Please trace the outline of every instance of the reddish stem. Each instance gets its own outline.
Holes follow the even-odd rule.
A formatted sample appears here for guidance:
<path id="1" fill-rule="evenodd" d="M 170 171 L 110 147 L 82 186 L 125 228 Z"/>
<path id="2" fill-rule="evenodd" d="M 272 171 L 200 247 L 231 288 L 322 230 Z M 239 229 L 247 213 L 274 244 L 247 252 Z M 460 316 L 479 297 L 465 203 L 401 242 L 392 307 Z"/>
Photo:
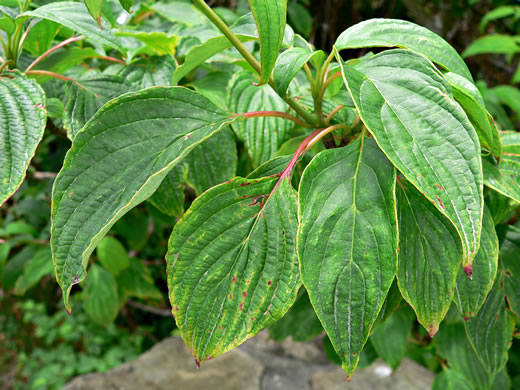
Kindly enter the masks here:
<path id="1" fill-rule="evenodd" d="M 64 41 L 49 49 L 38 57 L 35 61 L 29 65 L 25 71 L 25 73 L 29 72 L 30 71 L 40 62 L 49 55 L 57 50 L 62 47 L 70 43 L 81 40 L 85 38 L 85 37 L 81 35 L 79 36 L 72 37 Z"/>
<path id="2" fill-rule="evenodd" d="M 25 71 L 26 75 L 46 76 L 57 78 L 66 81 L 75 81 L 75 80 L 60 74 L 48 71 L 40 70 L 32 70 L 30 71 Z"/>

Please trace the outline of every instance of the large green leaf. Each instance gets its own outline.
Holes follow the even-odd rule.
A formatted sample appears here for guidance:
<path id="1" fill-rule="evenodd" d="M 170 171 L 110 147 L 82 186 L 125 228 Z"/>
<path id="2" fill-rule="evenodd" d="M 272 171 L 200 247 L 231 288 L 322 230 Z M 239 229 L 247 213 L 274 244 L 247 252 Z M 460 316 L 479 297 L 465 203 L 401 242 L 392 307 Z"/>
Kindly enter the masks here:
<path id="1" fill-rule="evenodd" d="M 449 325 L 443 323 L 439 332 L 434 339 L 435 344 L 438 348 L 439 353 L 441 357 L 447 360 L 448 366 L 464 376 L 474 386 L 475 390 L 489 390 L 495 376 L 487 373 L 484 367 L 475 353 L 467 337 L 463 324 L 459 323 Z"/>
<path id="2" fill-rule="evenodd" d="M 23 182 L 27 169 L 39 143 L 43 136 L 46 123 L 45 94 L 39 85 L 33 80 L 28 79 L 25 75 L 17 71 L 4 71 L 0 76 L 0 145 L 3 145 L 0 149 L 0 206 L 16 191 Z"/>
<path id="3" fill-rule="evenodd" d="M 397 225 L 395 203 L 395 170 L 371 138 L 362 138 L 343 148 L 326 150 L 318 154 L 306 168 L 300 182 L 298 247 L 302 279 L 314 307 L 336 351 L 342 360 L 342 366 L 350 377 L 354 373 L 359 360 L 359 355 L 369 336 L 371 328 L 376 320 L 395 275 L 397 260 Z"/>
<path id="4" fill-rule="evenodd" d="M 404 20 L 388 19 L 370 19 L 350 27 L 341 34 L 336 41 L 335 46 L 338 50 L 353 48 L 372 47 L 399 47 L 409 49 L 424 55 L 432 61 L 440 65 L 444 68 L 460 75 L 471 81 L 472 77 L 465 63 L 452 46 L 441 37 L 426 28 Z"/>
<path id="5" fill-rule="evenodd" d="M 504 143 L 503 148 L 503 155 L 498 165 L 490 159 L 483 159 L 484 182 L 487 186 L 504 195 L 520 203 L 520 137 L 518 132 L 507 131 L 500 133 Z"/>
<path id="6" fill-rule="evenodd" d="M 293 126 L 293 123 L 281 118 L 267 117 L 260 117 L 238 121 L 233 124 L 233 128 L 237 134 L 238 138 L 244 141 L 248 149 L 249 154 L 255 167 L 275 157 L 276 153 L 282 144 L 288 139 L 290 130 Z M 275 93 L 269 85 L 254 86 L 255 76 L 248 72 L 242 72 L 236 74 L 230 82 L 228 90 L 228 104 L 229 110 L 235 113 L 244 113 L 258 111 L 278 111 L 285 112 L 288 108 L 287 104 Z"/>
<path id="7" fill-rule="evenodd" d="M 454 97 L 466 112 L 478 135 L 481 145 L 489 150 L 500 159 L 502 151 L 499 132 L 493 120 L 489 115 L 486 110 L 484 101 L 479 91 L 475 85 L 466 79 L 454 73 L 449 72 L 444 75 L 452 87 Z"/>
<path id="8" fill-rule="evenodd" d="M 464 58 L 476 55 L 493 53 L 494 54 L 509 54 L 511 55 L 520 52 L 520 46 L 512 36 L 499 34 L 490 34 L 477 39 L 470 44 L 462 54 Z"/>
<path id="9" fill-rule="evenodd" d="M 296 196 L 289 179 L 265 178 L 252 180 L 237 178 L 232 181 L 215 187 L 198 197 L 184 216 L 175 226 L 170 239 L 167 257 L 168 269 L 168 283 L 173 313 L 182 336 L 198 364 L 217 356 L 235 347 L 284 315 L 295 300 L 300 283 L 296 250 L 296 235 L 297 223 Z"/>
<path id="10" fill-rule="evenodd" d="M 85 267 L 89 257 L 95 247 L 114 223 L 130 209 L 152 195 L 169 171 L 193 148 L 233 121 L 209 101 L 195 92 L 181 87 L 155 87 L 134 93 L 130 93 L 115 99 L 103 106 L 74 139 L 72 147 L 66 156 L 64 164 L 54 183 L 52 215 L 51 242 L 58 281 L 63 289 L 66 306 L 69 311 L 68 297 L 71 287 L 86 277 Z"/>
<path id="11" fill-rule="evenodd" d="M 89 269 L 91 276 L 86 284 L 83 296 L 85 300 L 84 307 L 85 311 L 94 322 L 100 325 L 107 325 L 113 322 L 119 311 L 119 299 L 116 279 L 112 274 L 103 268 L 94 264 Z"/>
<path id="12" fill-rule="evenodd" d="M 409 306 L 406 306 L 394 312 L 385 323 L 378 327 L 370 337 L 370 342 L 380 357 L 395 371 L 400 364 L 405 354 L 406 345 L 411 332 L 414 321 L 414 315 Z"/>
<path id="13" fill-rule="evenodd" d="M 520 318 L 520 254 L 520 228 L 516 226 L 508 226 L 502 246 L 500 250 L 501 267 L 502 267 L 504 282 L 504 289 L 510 309 Z"/>
<path id="14" fill-rule="evenodd" d="M 197 147 L 187 155 L 184 161 L 188 170 L 187 180 L 190 185 L 195 191 L 197 195 L 216 185 L 233 178 L 236 172 L 238 159 L 237 153 L 237 149 L 233 134 L 230 128 L 226 128 L 219 132 Z"/>
<path id="15" fill-rule="evenodd" d="M 456 227 L 462 242 L 463 250 L 463 264 L 467 273 L 471 275 L 471 263 L 479 248 L 483 203 L 483 183 L 479 141 L 474 129 L 463 110 L 454 100 L 449 84 L 428 59 L 411 51 L 397 49 L 386 51 L 363 61 L 353 67 L 342 63 L 343 77 L 351 94 L 362 119 L 382 150 L 405 177 L 437 207 Z"/>
<path id="16" fill-rule="evenodd" d="M 264 84 L 268 82 L 272 71 L 281 48 L 286 24 L 287 4 L 288 0 L 248 0 L 252 12 L 257 23 L 260 44 L 261 70 L 261 77 L 260 84 Z"/>
<path id="17" fill-rule="evenodd" d="M 514 326 L 514 319 L 506 309 L 506 303 L 502 278 L 497 278 L 494 285 L 480 311 L 475 317 L 470 319 L 465 322 L 466 333 L 477 355 L 483 364 L 489 374 L 495 374 L 502 370 L 507 362 L 508 356 L 507 352 L 511 345 Z"/>
<path id="18" fill-rule="evenodd" d="M 401 179 L 397 191 L 399 226 L 400 230 L 399 263 L 397 274 L 397 278 L 400 290 L 405 300 L 414 308 L 418 320 L 432 336 L 437 332 L 440 323 L 444 318 L 450 307 L 462 256 L 462 250 L 457 232 L 451 223 L 425 198 L 412 186 Z"/>
<path id="19" fill-rule="evenodd" d="M 94 115 L 106 102 L 123 94 L 132 91 L 136 89 L 133 85 L 126 81 L 123 77 L 114 75 L 103 75 L 88 79 L 82 79 L 75 82 L 69 82 L 66 91 L 67 101 L 65 107 L 63 119 L 63 124 L 67 132 L 68 137 L 73 140 L 77 134 Z"/>
<path id="20" fill-rule="evenodd" d="M 103 22 L 103 29 L 100 28 L 90 15 L 85 4 L 74 2 L 62 1 L 64 2 L 52 2 L 36 9 L 22 14 L 25 16 L 30 16 L 54 21 L 75 31 L 98 43 L 115 49 L 124 54 L 125 50 L 118 38 L 113 35 L 108 24 Z"/>
<path id="21" fill-rule="evenodd" d="M 473 263 L 473 274 L 471 280 L 467 278 L 462 269 L 458 273 L 454 299 L 459 310 L 466 319 L 473 317 L 478 313 L 494 283 L 497 271 L 499 246 L 498 239 L 495 229 L 493 218 L 486 207 L 484 213 L 483 224 L 480 247 Z"/>
<path id="22" fill-rule="evenodd" d="M 56 35 L 60 29 L 60 25 L 57 23 L 50 20 L 43 19 L 38 22 L 30 29 L 28 34 L 22 46 L 33 55 L 37 58 L 39 56 L 49 49 Z"/>

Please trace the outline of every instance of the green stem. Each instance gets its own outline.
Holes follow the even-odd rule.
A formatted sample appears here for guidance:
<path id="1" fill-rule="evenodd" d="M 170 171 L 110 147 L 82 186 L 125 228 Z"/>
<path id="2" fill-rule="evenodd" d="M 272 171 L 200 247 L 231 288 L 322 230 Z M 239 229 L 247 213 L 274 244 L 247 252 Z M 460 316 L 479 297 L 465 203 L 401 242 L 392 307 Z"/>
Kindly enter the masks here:
<path id="1" fill-rule="evenodd" d="M 8 65 L 15 63 L 10 59 L 6 61 L 0 66 L 0 73 L 8 66 L 10 66 Z"/>
<path id="2" fill-rule="evenodd" d="M 199 9 L 203 13 L 207 16 L 210 20 L 232 44 L 260 76 L 261 72 L 261 64 L 247 49 L 226 24 L 203 0 L 193 0 L 193 2 Z M 308 123 L 311 124 L 315 123 L 316 119 L 314 115 L 307 111 L 292 99 L 287 96 L 283 96 L 279 95 L 290 107 Z M 269 79 L 269 84 L 273 89 L 276 92 L 272 78 Z"/>
<path id="3" fill-rule="evenodd" d="M 246 119 L 258 117 L 277 117 L 289 120 L 294 122 L 303 127 L 308 128 L 312 128 L 313 126 L 309 124 L 294 116 L 284 112 L 274 111 L 257 111 L 255 112 L 250 112 L 237 114 L 233 114 L 233 116 L 242 116 Z"/>

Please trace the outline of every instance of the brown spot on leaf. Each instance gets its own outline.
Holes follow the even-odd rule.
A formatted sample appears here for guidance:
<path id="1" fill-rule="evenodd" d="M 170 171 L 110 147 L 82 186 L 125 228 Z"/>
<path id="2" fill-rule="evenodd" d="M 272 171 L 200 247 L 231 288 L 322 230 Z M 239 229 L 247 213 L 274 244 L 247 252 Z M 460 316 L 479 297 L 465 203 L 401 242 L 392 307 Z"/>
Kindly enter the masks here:
<path id="1" fill-rule="evenodd" d="M 232 279 L 233 284 L 235 281 L 236 283 L 237 278 L 235 274 Z"/>
<path id="2" fill-rule="evenodd" d="M 73 192 L 74 191 L 70 191 L 69 194 L 69 199 L 72 200 Z"/>
<path id="3" fill-rule="evenodd" d="M 192 133 L 189 133 L 185 135 L 184 140 L 188 140 L 190 137 L 191 139 Z"/>
<path id="4" fill-rule="evenodd" d="M 247 292 L 245 291 L 242 293 L 243 297 L 247 297 Z"/>
<path id="5" fill-rule="evenodd" d="M 436 184 L 437 188 L 442 191 L 445 189 L 439 184 Z"/>
<path id="6" fill-rule="evenodd" d="M 471 281 L 472 279 L 472 265 L 470 264 L 464 266 L 464 271 L 469 278 Z"/>
<path id="7" fill-rule="evenodd" d="M 253 197 L 251 203 L 247 205 L 251 207 L 259 205 L 260 206 L 262 205 L 265 197 L 265 195 L 261 195 L 259 196 Z"/>
<path id="8" fill-rule="evenodd" d="M 231 293 L 229 296 L 229 300 L 232 300 L 233 297 Z"/>
<path id="9" fill-rule="evenodd" d="M 272 285 L 272 280 L 268 280 L 267 285 L 270 286 Z"/>
<path id="10" fill-rule="evenodd" d="M 239 306 L 240 311 L 244 310 L 243 309 L 243 303 L 240 303 Z"/>
<path id="11" fill-rule="evenodd" d="M 220 324 L 218 327 L 219 330 L 222 330 L 222 326 Z"/>
<path id="12" fill-rule="evenodd" d="M 436 196 L 438 202 L 440 206 L 444 211 L 445 209 L 445 207 L 442 201 L 439 196 Z"/>
<path id="13" fill-rule="evenodd" d="M 252 183 L 250 182 L 242 182 L 244 183 L 240 183 L 241 188 L 242 187 L 248 186 Z"/>

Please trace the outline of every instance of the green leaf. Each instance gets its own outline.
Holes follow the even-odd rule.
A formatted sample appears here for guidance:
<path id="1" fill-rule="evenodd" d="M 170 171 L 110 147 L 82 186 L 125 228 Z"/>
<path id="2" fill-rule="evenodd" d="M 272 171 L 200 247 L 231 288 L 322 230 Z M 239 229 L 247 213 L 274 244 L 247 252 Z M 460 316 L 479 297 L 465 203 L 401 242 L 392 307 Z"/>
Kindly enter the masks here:
<path id="1" fill-rule="evenodd" d="M 142 89 L 154 86 L 169 86 L 173 85 L 172 78 L 177 65 L 174 59 L 169 56 L 165 56 L 161 57 L 151 57 L 141 58 L 122 68 L 118 73 L 125 81 L 136 85 L 136 89 Z"/>
<path id="2" fill-rule="evenodd" d="M 316 312 L 336 351 L 342 360 L 342 366 L 350 377 L 355 371 L 361 351 L 368 338 L 372 326 L 376 320 L 395 275 L 397 260 L 397 227 L 395 203 L 395 170 L 371 138 L 362 138 L 343 148 L 326 150 L 318 154 L 306 168 L 300 182 L 299 197 L 299 216 L 298 247 L 302 279 Z"/>
<path id="3" fill-rule="evenodd" d="M 169 216 L 180 217 L 184 212 L 184 187 L 185 179 L 180 168 L 176 167 L 170 171 L 156 191 L 148 200 L 150 203 L 162 213 Z"/>
<path id="4" fill-rule="evenodd" d="M 22 295 L 28 290 L 36 285 L 44 275 L 53 273 L 54 269 L 50 247 L 47 246 L 37 251 L 31 259 L 24 263 L 23 270 L 23 274 L 17 279 L 14 290 L 15 294 Z"/>
<path id="5" fill-rule="evenodd" d="M 119 1 L 121 5 L 126 11 L 130 13 L 132 12 L 131 9 L 132 6 L 134 1 L 132 0 L 119 0 Z"/>
<path id="6" fill-rule="evenodd" d="M 101 267 L 94 264 L 90 268 L 90 277 L 82 295 L 85 300 L 84 307 L 85 311 L 92 320 L 99 325 L 106 326 L 113 322 L 119 311 L 119 300 L 116 279 L 112 274 Z"/>
<path id="7" fill-rule="evenodd" d="M 84 2 L 90 14 L 98 24 L 101 29 L 103 29 L 103 27 L 101 21 L 101 17 L 103 6 L 103 0 L 84 0 Z"/>
<path id="8" fill-rule="evenodd" d="M 481 145 L 491 151 L 496 157 L 500 158 L 502 152 L 499 132 L 493 120 L 489 115 L 486 110 L 484 101 L 477 87 L 466 79 L 454 73 L 449 72 L 444 75 L 452 87 L 454 97 L 463 108 L 475 129 L 479 138 Z"/>
<path id="9" fill-rule="evenodd" d="M 57 118 L 61 119 L 63 115 L 64 111 L 64 105 L 62 101 L 58 98 L 48 98 L 46 108 L 48 117 L 51 118 Z"/>
<path id="10" fill-rule="evenodd" d="M 520 51 L 520 47 L 512 36 L 499 34 L 490 34 L 477 39 L 469 45 L 462 54 L 462 57 L 466 58 L 471 56 L 483 54 L 507 54 L 511 55 Z"/>
<path id="11" fill-rule="evenodd" d="M 294 304 L 282 318 L 269 327 L 269 334 L 271 338 L 278 342 L 281 342 L 291 335 L 293 341 L 301 342 L 308 341 L 315 338 L 323 332 L 323 328 L 319 320 L 314 311 L 309 299 L 308 294 L 305 292 L 299 296 Z"/>
<path id="12" fill-rule="evenodd" d="M 498 238 L 495 229 L 493 218 L 486 207 L 484 213 L 483 224 L 480 247 L 473 263 L 473 272 L 471 281 L 465 274 L 461 268 L 458 273 L 454 299 L 461 314 L 467 319 L 473 317 L 478 313 L 494 283 L 497 271 L 499 247 Z"/>
<path id="13" fill-rule="evenodd" d="M 520 261 L 519 257 L 520 249 L 520 227 L 508 226 L 504 240 L 500 252 L 501 265 L 503 273 L 504 283 L 504 289 L 510 309 L 520 318 L 520 292 L 519 288 L 520 284 Z"/>
<path id="14" fill-rule="evenodd" d="M 473 390 L 475 389 L 471 383 L 462 374 L 455 370 L 451 369 L 444 369 L 440 374 L 436 375 L 434 381 L 432 385 L 432 390 Z"/>
<path id="15" fill-rule="evenodd" d="M 36 66 L 36 69 L 49 71 L 62 74 L 74 66 L 83 62 L 87 59 L 101 57 L 93 48 L 70 47 L 65 50 L 61 50 L 53 53 L 46 58 Z M 36 79 L 41 83 L 51 79 L 49 76 L 40 76 Z"/>
<path id="16" fill-rule="evenodd" d="M 437 209 L 410 184 L 401 179 L 397 191 L 399 227 L 400 228 L 399 265 L 397 271 L 397 279 L 402 295 L 415 311 L 419 322 L 429 333 L 432 338 L 437 331 L 440 323 L 444 318 L 450 307 L 462 256 L 462 252 L 459 238 L 455 228 Z"/>
<path id="17" fill-rule="evenodd" d="M 380 312 L 377 320 L 372 329 L 372 333 L 376 330 L 378 326 L 386 322 L 391 315 L 401 306 L 402 298 L 397 282 L 395 278 L 390 288 Z"/>
<path id="18" fill-rule="evenodd" d="M 8 15 L 7 14 L 3 14 L 0 18 L 0 30 L 4 31 L 7 35 L 9 37 L 13 34 L 16 28 L 16 25 L 12 18 Z"/>
<path id="19" fill-rule="evenodd" d="M 205 98 L 185 88 L 177 87 L 155 87 L 119 97 L 104 105 L 73 140 L 72 148 L 67 153 L 64 164 L 54 183 L 52 212 L 51 245 L 57 272 L 57 279 L 63 289 L 66 306 L 69 311 L 68 297 L 71 287 L 86 277 L 85 267 L 92 251 L 114 223 L 129 210 L 153 194 L 169 171 L 193 148 L 234 120 L 221 111 Z"/>
<path id="20" fill-rule="evenodd" d="M 290 130 L 294 125 L 290 122 L 282 118 L 266 117 L 260 117 L 234 122 L 233 127 L 239 139 L 245 142 L 250 156 L 255 167 L 275 157 L 277 151 L 284 142 L 289 138 Z M 230 82 L 228 90 L 228 106 L 230 111 L 234 113 L 242 113 L 258 111 L 278 111 L 285 112 L 288 108 L 287 104 L 275 93 L 269 85 L 254 86 L 255 76 L 248 72 L 236 73 Z"/>
<path id="21" fill-rule="evenodd" d="M 503 370 L 496 374 L 496 375 L 491 388 L 493 390 L 508 390 L 512 389 L 511 384 L 511 380 L 508 374 L 506 369 L 503 369 Z"/>
<path id="22" fill-rule="evenodd" d="M 495 162 L 488 159 L 483 159 L 484 182 L 487 186 L 504 195 L 520 203 L 520 137 L 517 132 L 502 132 L 501 136 L 503 139 L 503 156 L 498 166 Z"/>
<path id="23" fill-rule="evenodd" d="M 311 59 L 323 54 L 320 51 L 310 52 L 304 48 L 294 47 L 283 52 L 277 59 L 273 72 L 273 76 L 275 87 L 282 96 L 286 95 L 290 83 L 296 75 L 303 67 L 307 63 L 311 60 Z"/>
<path id="24" fill-rule="evenodd" d="M 395 371 L 400 364 L 405 354 L 405 350 L 408 339 L 411 333 L 414 317 L 413 312 L 407 305 L 391 315 L 388 320 L 376 329 L 370 337 L 370 341 L 379 356 Z"/>
<path id="25" fill-rule="evenodd" d="M 489 22 L 500 19 L 520 14 L 520 7 L 516 6 L 500 6 L 493 9 L 489 12 L 485 14 L 480 23 L 480 33 L 484 32 Z"/>
<path id="26" fill-rule="evenodd" d="M 184 162 L 188 170 L 187 181 L 194 190 L 198 196 L 208 189 L 216 185 L 233 178 L 236 172 L 238 159 L 236 143 L 231 129 L 227 128 L 219 132 L 197 147 L 186 156 Z"/>
<path id="27" fill-rule="evenodd" d="M 514 326 L 514 318 L 506 311 L 506 303 L 502 278 L 497 278 L 494 285 L 480 311 L 475 317 L 470 319 L 465 322 L 466 333 L 477 355 L 490 375 L 497 373 L 503 369 L 508 359 L 508 354 L 507 352 L 511 345 Z"/>
<path id="28" fill-rule="evenodd" d="M 127 268 L 121 271 L 117 278 L 118 285 L 119 285 L 128 297 L 135 297 L 143 299 L 149 298 L 156 299 L 162 299 L 162 293 L 155 285 L 152 275 L 149 269 L 145 266 L 141 260 L 137 259 L 130 259 L 130 266 Z"/>
<path id="29" fill-rule="evenodd" d="M 161 56 L 168 56 L 166 55 L 174 56 L 179 39 L 178 35 L 172 34 L 168 34 L 164 32 L 125 31 L 119 31 L 114 34 L 118 37 L 129 37 L 137 39 L 146 46 L 137 50 L 133 55 L 141 54 L 145 54 Z M 148 49 L 150 50 L 143 50 Z"/>
<path id="30" fill-rule="evenodd" d="M 455 225 L 463 245 L 463 264 L 467 273 L 471 274 L 471 264 L 479 247 L 483 204 L 482 171 L 479 141 L 474 129 L 461 108 L 453 99 L 450 86 L 429 60 L 411 51 L 396 49 L 389 50 L 358 63 L 353 67 L 342 64 L 343 77 L 364 123 L 373 135 L 379 146 L 399 171 Z"/>
<path id="31" fill-rule="evenodd" d="M 0 206 L 17 190 L 24 180 L 27 169 L 39 143 L 43 136 L 46 123 L 45 94 L 39 85 L 33 80 L 28 79 L 25 75 L 17 71 L 4 71 L 0 76 L 0 143 L 1 147 L 0 152 Z"/>
<path id="32" fill-rule="evenodd" d="M 467 380 L 471 382 L 476 390 L 489 390 L 495 375 L 489 375 L 475 353 L 466 335 L 463 324 L 459 323 L 447 325 L 443 323 L 439 331 L 434 340 L 440 355 L 447 360 L 449 367 L 454 370 L 463 375 Z"/>
<path id="33" fill-rule="evenodd" d="M 217 72 L 211 72 L 204 76 L 190 82 L 189 85 L 193 87 L 198 92 L 209 99 L 217 106 L 225 110 L 227 109 L 227 87 L 232 76 L 233 73 L 216 71 Z"/>
<path id="34" fill-rule="evenodd" d="M 298 32 L 307 37 L 312 33 L 313 28 L 312 21 L 312 17 L 310 13 L 302 4 L 295 2 L 288 2 L 288 17 L 291 24 L 294 29 Z"/>
<path id="35" fill-rule="evenodd" d="M 290 154 L 285 156 L 278 156 L 264 163 L 257 168 L 246 177 L 251 179 L 269 176 L 280 174 L 286 167 L 289 163 L 292 157 Z"/>
<path id="36" fill-rule="evenodd" d="M 506 85 L 502 85 L 494 88 L 492 90 L 498 97 L 502 103 L 509 107 L 511 110 L 515 112 L 518 117 L 520 117 L 520 90 L 512 86 Z"/>
<path id="37" fill-rule="evenodd" d="M 256 21 L 259 37 L 260 44 L 261 70 L 261 75 L 260 84 L 264 84 L 268 82 L 271 76 L 272 71 L 281 48 L 286 24 L 287 4 L 288 0 L 248 0 L 252 12 Z"/>
<path id="38" fill-rule="evenodd" d="M 184 340 L 190 349 L 197 363 L 213 358 L 235 347 L 284 315 L 295 300 L 300 282 L 295 244 L 297 224 L 296 196 L 288 178 L 268 178 L 251 180 L 236 178 L 230 182 L 214 187 L 196 199 L 184 216 L 175 226 L 170 239 L 167 257 L 170 299 L 176 321 Z"/>
<path id="39" fill-rule="evenodd" d="M 370 19 L 350 27 L 341 34 L 336 41 L 335 46 L 338 50 L 367 47 L 399 47 L 415 51 L 422 54 L 434 62 L 440 65 L 447 70 L 458 74 L 471 81 L 473 80 L 471 75 L 465 63 L 452 46 L 441 37 L 426 28 L 407 21 L 394 19 Z"/>
<path id="40" fill-rule="evenodd" d="M 111 273 L 116 276 L 123 270 L 130 266 L 130 260 L 126 250 L 122 244 L 114 237 L 104 237 L 100 242 L 96 250 L 97 256 L 103 267 Z"/>
<path id="41" fill-rule="evenodd" d="M 52 2 L 36 9 L 32 11 L 25 12 L 22 16 L 30 16 L 50 20 L 67 27 L 77 32 L 98 43 L 115 49 L 124 54 L 125 50 L 118 38 L 113 35 L 107 23 L 103 23 L 103 29 L 101 29 L 91 17 L 85 5 L 80 3 L 64 1 L 62 2 Z"/>
<path id="42" fill-rule="evenodd" d="M 122 77 L 114 75 L 102 75 L 89 79 L 79 80 L 73 83 L 69 82 L 66 89 L 66 95 L 67 99 L 63 119 L 63 124 L 67 132 L 69 139 L 73 140 L 77 134 L 102 106 L 107 102 L 125 93 L 135 90 L 135 87 L 129 83 Z"/>
<path id="43" fill-rule="evenodd" d="M 170 22 L 179 23 L 189 26 L 203 24 L 204 22 L 204 17 L 202 13 L 198 11 L 195 7 L 188 2 L 175 1 L 173 2 L 157 2 L 150 5 L 146 5 L 146 7 L 157 12 L 161 16 L 165 18 Z"/>
<path id="44" fill-rule="evenodd" d="M 42 54 L 50 48 L 60 28 L 59 24 L 50 20 L 42 19 L 35 24 L 30 30 L 24 42 L 24 48 L 36 57 L 40 56 Z"/>

